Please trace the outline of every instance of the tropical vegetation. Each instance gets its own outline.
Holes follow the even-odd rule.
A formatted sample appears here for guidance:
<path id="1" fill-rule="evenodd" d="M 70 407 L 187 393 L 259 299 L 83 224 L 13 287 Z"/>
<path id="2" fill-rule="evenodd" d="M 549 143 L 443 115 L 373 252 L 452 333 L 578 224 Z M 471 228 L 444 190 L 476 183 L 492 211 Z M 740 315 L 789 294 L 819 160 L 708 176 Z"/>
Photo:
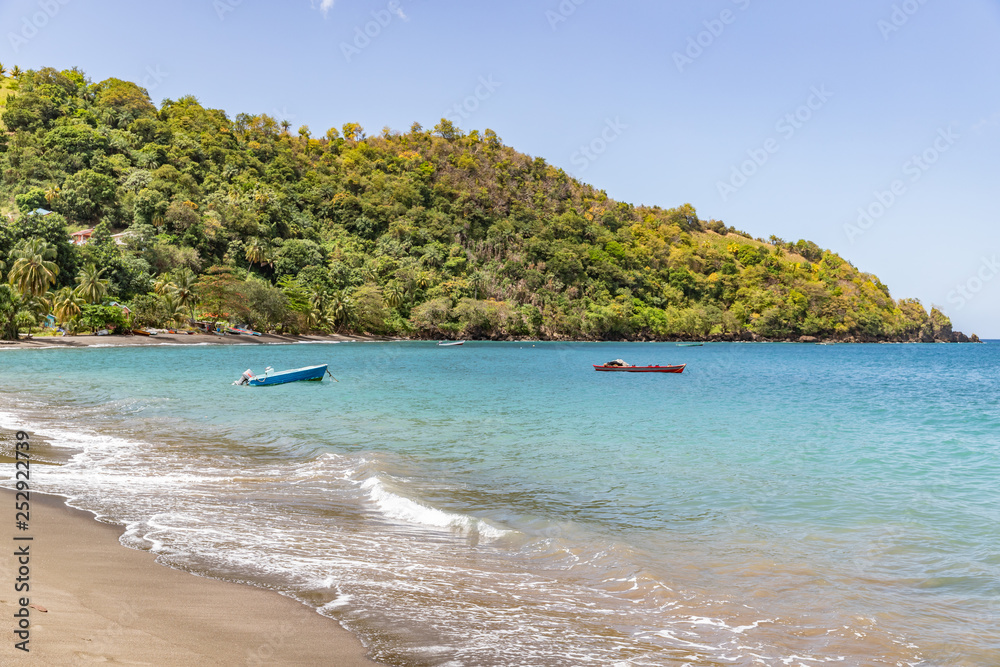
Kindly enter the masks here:
<path id="1" fill-rule="evenodd" d="M 265 114 L 226 115 L 189 96 L 155 105 L 141 86 L 114 78 L 95 83 L 78 70 L 4 70 L 0 141 L 0 256 L 5 262 L 0 301 L 0 336 L 12 337 L 50 313 L 64 325 L 91 329 L 112 324 L 127 306 L 132 326 L 164 326 L 202 317 L 284 332 L 330 331 L 421 337 L 584 339 L 795 339 L 806 336 L 867 340 L 951 338 L 948 318 L 912 299 L 896 300 L 878 278 L 806 240 L 757 239 L 717 220 L 702 220 L 690 204 L 669 208 L 622 203 L 543 160 L 509 148 L 493 130 L 464 132 L 446 119 L 428 130 L 416 122 L 405 133 L 388 128 L 372 134 L 353 121 L 317 134 Z M 69 232 L 94 228 L 86 245 L 71 244 Z"/>

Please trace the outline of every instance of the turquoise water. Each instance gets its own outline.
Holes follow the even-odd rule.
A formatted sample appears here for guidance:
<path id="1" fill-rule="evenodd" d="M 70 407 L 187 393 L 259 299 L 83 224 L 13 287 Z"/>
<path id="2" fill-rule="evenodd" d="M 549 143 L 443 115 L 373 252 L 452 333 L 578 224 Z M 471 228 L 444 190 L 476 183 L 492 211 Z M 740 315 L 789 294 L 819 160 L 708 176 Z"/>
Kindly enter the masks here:
<path id="1" fill-rule="evenodd" d="M 734 665 L 787 664 L 1000 665 L 1000 343 L 982 345 L 866 345 L 714 344 L 688 349 L 666 344 L 469 343 L 454 349 L 419 342 L 0 351 L 0 426 L 28 428 L 47 438 L 63 466 L 39 468 L 34 488 L 71 496 L 73 504 L 128 526 L 124 543 L 153 551 L 173 567 L 274 588 L 293 595 L 359 633 L 378 659 L 400 665 Z M 328 362 L 337 380 L 262 388 L 230 386 L 244 369 L 289 368 Z M 620 357 L 638 364 L 688 363 L 684 375 L 596 374 L 589 365 Z"/>

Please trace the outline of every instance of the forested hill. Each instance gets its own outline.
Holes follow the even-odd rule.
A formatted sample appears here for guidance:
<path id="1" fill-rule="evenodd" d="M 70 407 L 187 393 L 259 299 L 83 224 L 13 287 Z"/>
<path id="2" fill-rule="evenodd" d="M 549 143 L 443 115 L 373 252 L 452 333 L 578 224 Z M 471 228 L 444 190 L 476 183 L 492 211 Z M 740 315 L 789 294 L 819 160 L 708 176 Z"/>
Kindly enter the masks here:
<path id="1" fill-rule="evenodd" d="M 355 122 L 317 133 L 265 115 L 228 114 L 201 106 L 194 96 L 164 101 L 158 109 L 141 86 L 114 78 L 94 84 L 77 70 L 15 71 L 0 80 L 5 101 L 0 157 L 3 215 L 0 256 L 6 263 L 7 307 L 22 327 L 50 311 L 70 326 L 110 299 L 131 305 L 136 324 L 161 325 L 195 315 L 283 331 L 333 331 L 427 337 L 586 339 L 798 339 L 802 336 L 863 340 L 953 338 L 947 318 L 911 299 L 894 300 L 879 279 L 807 241 L 756 240 L 716 220 L 701 220 L 689 204 L 670 209 L 621 203 L 549 164 L 505 146 L 492 130 L 463 132 L 445 120 L 428 130 L 415 123 L 405 134 L 387 128 L 370 135 Z M 51 280 L 25 278 L 25 257 L 55 264 Z M 96 226 L 89 244 L 71 245 L 68 233 Z M 125 231 L 123 246 L 110 236 Z"/>

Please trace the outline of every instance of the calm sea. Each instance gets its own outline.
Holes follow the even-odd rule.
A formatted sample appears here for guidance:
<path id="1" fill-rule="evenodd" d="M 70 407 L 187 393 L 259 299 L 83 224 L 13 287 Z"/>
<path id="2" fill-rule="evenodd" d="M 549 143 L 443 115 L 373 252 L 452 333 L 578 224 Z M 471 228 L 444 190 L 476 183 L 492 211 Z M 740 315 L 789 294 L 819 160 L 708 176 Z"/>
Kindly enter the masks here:
<path id="1" fill-rule="evenodd" d="M 126 526 L 125 545 L 154 551 L 170 567 L 283 591 L 358 632 L 378 660 L 397 665 L 973 665 L 1000 665 L 1000 342 L 981 345 L 867 345 L 709 344 L 695 349 L 663 344 L 472 343 L 445 349 L 426 342 L 23 350 L 0 350 L 0 427 L 27 429 L 48 442 L 37 454 L 64 463 L 34 468 L 34 489 L 70 496 L 72 504 Z M 338 380 L 261 388 L 230 386 L 245 369 L 290 368 L 327 362 Z M 688 363 L 684 375 L 596 374 L 590 365 L 616 358 L 639 364 Z M 246 647 L 248 660 L 281 643 L 277 634 L 270 646 Z"/>

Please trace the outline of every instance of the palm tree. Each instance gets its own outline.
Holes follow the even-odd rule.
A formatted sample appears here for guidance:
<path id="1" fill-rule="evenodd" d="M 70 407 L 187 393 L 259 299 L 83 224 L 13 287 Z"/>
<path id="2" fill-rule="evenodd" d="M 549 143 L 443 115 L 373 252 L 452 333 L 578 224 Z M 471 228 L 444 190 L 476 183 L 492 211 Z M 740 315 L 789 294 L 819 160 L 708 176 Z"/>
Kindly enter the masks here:
<path id="1" fill-rule="evenodd" d="M 19 67 L 20 66 L 15 65 L 10 71 L 10 75 L 15 79 L 19 79 L 24 73 Z"/>
<path id="2" fill-rule="evenodd" d="M 288 134 L 290 128 L 292 124 L 289 120 L 285 119 L 287 120 L 282 120 L 280 124 L 282 128 L 282 130 L 284 134 Z"/>
<path id="3" fill-rule="evenodd" d="M 192 319 L 194 318 L 194 309 L 197 298 L 196 291 L 197 276 L 188 268 L 184 268 L 176 273 L 173 282 L 174 287 L 171 293 L 182 307 L 189 307 Z"/>
<path id="4" fill-rule="evenodd" d="M 267 262 L 266 251 L 265 247 L 261 242 L 259 238 L 253 237 L 246 248 L 245 255 L 248 262 L 252 264 L 256 264 L 262 266 Z"/>
<path id="5" fill-rule="evenodd" d="M 0 64 L 0 80 L 1 80 L 6 76 L 7 72 L 6 68 L 5 67 L 1 62 Z"/>
<path id="6" fill-rule="evenodd" d="M 385 302 L 392 308 L 396 308 L 404 302 L 405 292 L 397 282 L 390 282 L 385 291 Z"/>
<path id="7" fill-rule="evenodd" d="M 106 126 L 114 128 L 117 124 L 117 119 L 115 110 L 109 106 L 100 112 L 100 119 Z"/>
<path id="8" fill-rule="evenodd" d="M 56 293 L 53 299 L 53 313 L 59 322 L 68 324 L 82 312 L 82 308 L 86 305 L 86 301 L 72 288 L 68 287 L 64 287 Z"/>
<path id="9" fill-rule="evenodd" d="M 350 297 L 345 296 L 341 293 L 335 293 L 329 300 L 327 308 L 327 315 L 334 327 L 346 325 L 351 319 L 353 304 Z"/>
<path id="10" fill-rule="evenodd" d="M 24 306 L 24 298 L 10 285 L 3 283 L 0 287 L 0 337 L 4 340 L 17 340 L 19 331 L 18 320 Z"/>
<path id="11" fill-rule="evenodd" d="M 44 319 L 51 309 L 53 296 L 50 291 L 40 295 L 28 295 L 24 302 L 24 310 L 18 314 L 20 320 L 28 325 L 28 330 L 29 336 L 32 332 L 32 327 Z"/>
<path id="12" fill-rule="evenodd" d="M 79 286 L 76 289 L 78 294 L 90 304 L 96 303 L 102 300 L 108 290 L 109 280 L 101 278 L 106 269 L 99 269 L 92 263 L 85 266 L 80 272 L 75 280 Z"/>
<path id="13" fill-rule="evenodd" d="M 326 319 L 322 310 L 315 305 L 311 303 L 305 312 L 307 328 L 309 330 L 314 330 Z"/>
<path id="14" fill-rule="evenodd" d="M 182 323 L 187 315 L 186 307 L 178 298 L 175 293 L 169 293 L 164 295 L 161 302 L 169 322 Z"/>
<path id="15" fill-rule="evenodd" d="M 55 200 L 59 199 L 61 194 L 61 190 L 58 185 L 54 185 L 46 190 L 44 195 L 47 202 L 51 205 Z"/>
<path id="16" fill-rule="evenodd" d="M 157 295 L 162 296 L 172 292 L 176 287 L 171 281 L 171 277 L 169 273 L 164 273 L 154 283 L 154 291 Z"/>
<path id="17" fill-rule="evenodd" d="M 477 271 L 472 274 L 470 281 L 475 291 L 474 298 L 478 300 L 480 291 L 486 292 L 487 279 L 485 274 L 480 271 Z"/>
<path id="18" fill-rule="evenodd" d="M 37 239 L 32 239 L 22 243 L 14 252 L 16 259 L 7 277 L 11 285 L 15 285 L 22 294 L 35 297 L 41 297 L 55 281 L 60 269 L 53 261 L 56 257 L 56 249 L 43 240 Z"/>

